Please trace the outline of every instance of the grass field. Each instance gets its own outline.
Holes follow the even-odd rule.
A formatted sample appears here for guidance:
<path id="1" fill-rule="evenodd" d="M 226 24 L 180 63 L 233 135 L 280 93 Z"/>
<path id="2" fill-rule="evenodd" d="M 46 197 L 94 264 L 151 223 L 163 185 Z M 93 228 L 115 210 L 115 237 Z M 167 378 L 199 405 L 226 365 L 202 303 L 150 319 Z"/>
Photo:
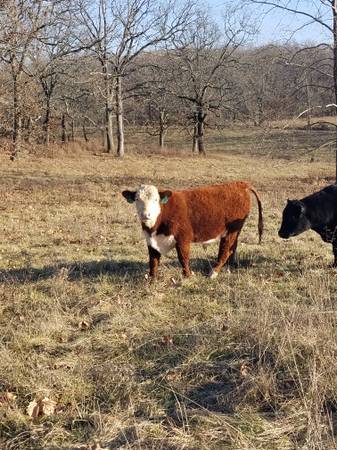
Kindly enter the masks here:
<path id="1" fill-rule="evenodd" d="M 291 136 L 288 145 L 272 136 L 266 144 L 254 135 L 244 144 L 244 131 L 225 135 L 229 147 L 222 145 L 221 136 L 212 135 L 209 155 L 205 158 L 192 157 L 187 151 L 176 150 L 162 154 L 133 152 L 123 160 L 83 151 L 75 155 L 54 152 L 52 157 L 31 155 L 13 163 L 0 153 L 0 336 L 0 449 L 151 449 L 155 450 L 244 449 L 336 449 L 337 403 L 336 359 L 337 355 L 337 271 L 331 268 L 332 250 L 311 231 L 288 241 L 282 241 L 276 236 L 286 198 L 302 197 L 334 181 L 333 157 L 323 152 L 312 154 L 320 144 L 318 135 Z M 238 267 L 223 271 L 215 281 L 206 276 L 217 251 L 216 243 L 206 250 L 196 244 L 192 249 L 192 267 L 196 276 L 183 280 L 175 252 L 163 259 L 159 279 L 153 284 L 146 279 L 147 251 L 133 206 L 125 203 L 120 190 L 146 182 L 174 188 L 220 182 L 233 179 L 251 180 L 261 195 L 264 207 L 265 233 L 262 245 L 258 245 L 256 204 L 242 233 L 238 249 Z M 53 413 L 31 418 L 27 413 L 28 404 L 46 397 L 56 403 Z"/>

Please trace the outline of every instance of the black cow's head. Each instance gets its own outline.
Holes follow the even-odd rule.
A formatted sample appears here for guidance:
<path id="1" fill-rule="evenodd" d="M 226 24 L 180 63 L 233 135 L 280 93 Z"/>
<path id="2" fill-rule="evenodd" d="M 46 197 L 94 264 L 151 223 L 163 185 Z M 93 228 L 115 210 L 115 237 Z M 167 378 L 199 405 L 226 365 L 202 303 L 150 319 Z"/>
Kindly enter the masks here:
<path id="1" fill-rule="evenodd" d="M 283 212 L 282 224 L 278 233 L 281 238 L 286 239 L 299 234 L 309 229 L 311 225 L 310 226 L 310 222 L 306 216 L 306 209 L 304 203 L 298 200 L 288 200 L 287 204 Z"/>

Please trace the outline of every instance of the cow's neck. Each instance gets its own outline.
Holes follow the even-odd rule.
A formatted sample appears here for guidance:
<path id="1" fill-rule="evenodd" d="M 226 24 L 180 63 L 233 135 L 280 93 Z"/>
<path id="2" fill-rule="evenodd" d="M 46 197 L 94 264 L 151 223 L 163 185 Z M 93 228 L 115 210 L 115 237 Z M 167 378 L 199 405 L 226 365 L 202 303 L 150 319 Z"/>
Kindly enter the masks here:
<path id="1" fill-rule="evenodd" d="M 322 212 L 319 206 L 309 200 L 310 201 L 304 201 L 308 199 L 303 199 L 302 201 L 305 205 L 306 206 L 306 210 L 305 214 L 311 225 L 311 229 L 324 227 L 324 226 L 328 224 L 330 220 L 330 216 L 326 214 L 322 214 Z"/>
<path id="2" fill-rule="evenodd" d="M 142 227 L 143 231 L 144 231 L 150 235 L 156 233 L 161 223 L 162 215 L 162 213 L 160 213 L 158 217 L 154 226 L 152 227 L 148 227 L 142 223 Z"/>

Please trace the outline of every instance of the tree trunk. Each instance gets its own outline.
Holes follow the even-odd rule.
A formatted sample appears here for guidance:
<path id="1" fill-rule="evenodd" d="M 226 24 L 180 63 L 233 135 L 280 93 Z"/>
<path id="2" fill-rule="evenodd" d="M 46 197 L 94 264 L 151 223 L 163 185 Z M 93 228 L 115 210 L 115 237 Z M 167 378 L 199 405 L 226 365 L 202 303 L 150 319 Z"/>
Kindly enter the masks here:
<path id="1" fill-rule="evenodd" d="M 12 135 L 13 147 L 13 151 L 10 159 L 17 159 L 20 149 L 21 133 L 21 122 L 20 99 L 18 81 L 18 79 L 15 75 L 13 78 L 13 128 Z"/>
<path id="2" fill-rule="evenodd" d="M 28 143 L 32 142 L 31 141 L 31 137 L 32 121 L 31 117 L 29 116 L 27 119 L 26 125 L 25 128 L 25 141 Z"/>
<path id="3" fill-rule="evenodd" d="M 110 102 L 108 101 L 106 104 L 106 148 L 108 153 L 112 152 L 114 148 L 113 135 L 113 110 Z"/>
<path id="4" fill-rule="evenodd" d="M 50 98 L 47 98 L 46 105 L 45 117 L 44 124 L 44 141 L 46 146 L 48 147 L 50 142 Z"/>
<path id="5" fill-rule="evenodd" d="M 67 139 L 66 130 L 66 125 L 65 114 L 62 114 L 61 123 L 61 139 L 62 143 L 65 143 Z"/>
<path id="6" fill-rule="evenodd" d="M 311 132 L 311 104 L 310 91 L 307 76 L 306 77 L 306 87 L 307 105 L 307 110 L 308 108 L 307 117 L 307 127 L 310 134 Z"/>
<path id="7" fill-rule="evenodd" d="M 107 62 L 105 61 L 103 65 L 104 80 L 105 86 L 105 125 L 106 145 L 106 149 L 107 153 L 111 153 L 114 147 L 113 136 L 113 109 L 112 105 L 113 101 L 113 89 L 109 77 Z"/>
<path id="8" fill-rule="evenodd" d="M 123 114 L 123 110 L 122 87 L 122 80 L 121 76 L 117 76 L 116 83 L 116 108 L 117 130 L 117 157 L 123 157 L 125 152 L 124 149 L 124 131 Z"/>
<path id="9" fill-rule="evenodd" d="M 71 141 L 74 142 L 75 138 L 75 132 L 74 134 L 75 125 L 74 120 L 72 117 L 71 124 Z"/>
<path id="10" fill-rule="evenodd" d="M 86 143 L 87 142 L 89 141 L 86 131 L 85 122 L 83 122 L 82 125 L 83 136 Z"/>
<path id="11" fill-rule="evenodd" d="M 334 83 L 334 90 L 335 104 L 337 104 L 337 0 L 333 0 L 332 4 L 333 20 L 333 59 L 334 65 L 333 69 Z M 335 182 L 337 185 L 337 127 L 336 125 L 335 138 Z M 336 113 L 336 108 L 335 110 L 335 115 Z"/>
<path id="12" fill-rule="evenodd" d="M 192 148 L 192 154 L 197 153 L 198 148 L 197 143 L 197 132 L 198 126 L 197 119 L 197 115 L 195 112 L 194 117 L 193 133 Z"/>
<path id="13" fill-rule="evenodd" d="M 165 114 L 164 112 L 160 112 L 159 115 L 159 145 L 162 150 L 164 147 L 164 143 L 165 125 Z"/>
<path id="14" fill-rule="evenodd" d="M 203 135 L 204 137 L 204 121 L 206 116 L 203 111 L 203 107 L 199 105 L 198 109 L 197 118 L 197 135 L 198 153 L 203 155 L 207 154 L 205 152 L 204 140 Z"/>

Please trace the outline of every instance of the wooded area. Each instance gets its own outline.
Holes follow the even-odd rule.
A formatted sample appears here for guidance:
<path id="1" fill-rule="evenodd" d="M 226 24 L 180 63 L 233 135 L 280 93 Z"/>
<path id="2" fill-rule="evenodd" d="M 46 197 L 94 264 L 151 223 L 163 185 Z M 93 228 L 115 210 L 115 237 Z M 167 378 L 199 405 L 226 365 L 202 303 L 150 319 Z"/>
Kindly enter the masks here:
<path id="1" fill-rule="evenodd" d="M 123 156 L 125 152 L 124 126 L 137 126 L 154 136 L 160 147 L 165 146 L 165 133 L 168 127 L 176 127 L 190 134 L 192 151 L 205 154 L 204 127 L 223 128 L 238 123 L 253 126 L 261 126 L 268 122 L 288 117 L 306 116 L 309 128 L 312 124 L 311 116 L 335 114 L 334 46 L 327 43 L 308 45 L 291 43 L 258 47 L 254 44 L 256 33 L 254 22 L 243 7 L 222 7 L 223 17 L 217 21 L 208 13 L 192 2 L 137 0 L 89 0 L 53 1 L 11 0 L 1 3 L 0 10 L 0 136 L 3 142 L 11 142 L 11 158 L 15 159 L 22 148 L 36 144 L 48 146 L 50 142 L 64 142 L 78 138 L 85 140 L 98 139 L 107 151 Z"/>

